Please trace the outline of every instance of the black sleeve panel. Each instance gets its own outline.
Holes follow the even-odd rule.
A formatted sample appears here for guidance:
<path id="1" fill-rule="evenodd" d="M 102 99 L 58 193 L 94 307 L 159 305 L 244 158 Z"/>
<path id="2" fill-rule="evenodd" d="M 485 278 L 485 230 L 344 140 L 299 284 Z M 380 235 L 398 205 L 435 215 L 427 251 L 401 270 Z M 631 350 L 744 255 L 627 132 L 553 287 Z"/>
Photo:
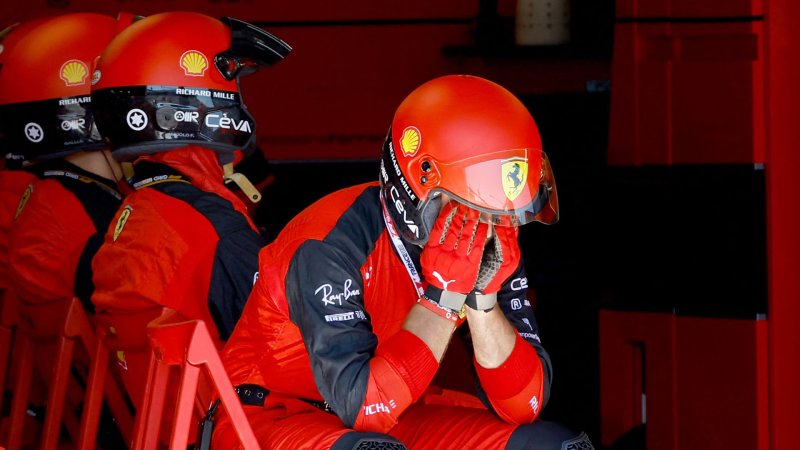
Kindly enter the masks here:
<path id="1" fill-rule="evenodd" d="M 549 355 L 542 345 L 538 333 L 538 326 L 531 303 L 528 298 L 528 283 L 523 261 L 521 260 L 519 266 L 513 275 L 508 278 L 498 293 L 498 304 L 511 325 L 516 329 L 523 339 L 531 345 L 536 351 L 542 364 L 544 375 L 544 393 L 543 406 L 549 399 L 552 380 L 552 363 Z M 492 409 L 486 398 L 487 397 L 477 381 L 479 392 L 479 396 L 488 407 Z"/>
<path id="2" fill-rule="evenodd" d="M 75 294 L 80 300 L 85 310 L 92 314 L 96 312 L 93 304 L 90 299 L 95 289 L 91 265 L 94 257 L 104 242 L 105 230 L 97 232 L 89 237 L 79 259 L 76 269 L 74 283 L 74 290 Z"/>
<path id="3" fill-rule="evenodd" d="M 266 241 L 261 235 L 251 228 L 245 217 L 233 208 L 230 202 L 215 194 L 202 191 L 191 185 L 182 183 L 163 183 L 151 187 L 163 193 L 186 202 L 210 221 L 218 236 L 209 288 L 208 307 L 221 338 L 227 340 L 239 319 L 253 286 L 258 267 L 258 254 L 262 247 L 266 245 Z"/>
<path id="4" fill-rule="evenodd" d="M 363 284 L 359 268 L 349 257 L 333 246 L 320 241 L 307 241 L 297 251 L 290 265 L 286 281 L 286 293 L 292 321 L 299 327 L 310 356 L 312 371 L 320 393 L 346 425 L 352 427 L 364 401 L 369 377 L 369 362 L 377 345 L 377 338 L 373 333 L 364 307 Z"/>
<path id="5" fill-rule="evenodd" d="M 286 296 L 292 322 L 299 327 L 309 354 L 313 373 L 319 392 L 346 425 L 352 427 L 363 405 L 369 378 L 369 364 L 378 343 L 365 308 L 363 282 L 360 269 L 367 259 L 384 229 L 381 215 L 377 188 L 367 188 L 341 216 L 334 227 L 322 241 L 308 240 L 300 246 L 291 260 L 286 280 Z"/>
<path id="6" fill-rule="evenodd" d="M 208 304 L 210 312 L 217 326 L 220 336 L 224 340 L 228 339 L 240 317 L 255 281 L 258 270 L 258 255 L 262 247 L 266 245 L 266 240 L 251 229 L 248 224 L 246 229 L 235 230 L 222 235 L 217 245 L 209 290 Z"/>

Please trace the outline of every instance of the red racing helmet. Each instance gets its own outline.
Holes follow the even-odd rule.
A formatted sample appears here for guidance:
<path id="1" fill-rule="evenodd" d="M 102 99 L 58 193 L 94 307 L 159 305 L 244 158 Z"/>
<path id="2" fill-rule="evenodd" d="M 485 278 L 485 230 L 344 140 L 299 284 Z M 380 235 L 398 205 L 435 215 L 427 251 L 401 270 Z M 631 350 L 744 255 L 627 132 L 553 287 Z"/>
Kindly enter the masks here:
<path id="1" fill-rule="evenodd" d="M 168 12 L 147 17 L 135 23 L 114 39 L 100 58 L 92 91 L 92 99 L 99 130 L 111 143 L 114 157 L 121 161 L 133 161 L 137 156 L 168 150 L 190 144 L 200 145 L 218 151 L 222 165 L 232 161 L 234 150 L 252 151 L 255 143 L 255 122 L 242 101 L 238 83 L 239 77 L 280 61 L 292 50 L 285 42 L 257 27 L 232 18 L 215 19 L 205 15 L 189 12 Z"/>
<path id="2" fill-rule="evenodd" d="M 481 212 L 482 219 L 499 226 L 516 226 L 535 221 L 550 224 L 557 222 L 559 212 L 555 180 L 547 156 L 543 151 L 537 126 L 527 109 L 513 94 L 493 82 L 474 76 L 452 75 L 434 79 L 415 89 L 397 109 L 383 148 L 380 181 L 387 208 L 403 237 L 411 243 L 424 244 L 441 207 L 441 194 Z"/>
<path id="3" fill-rule="evenodd" d="M 81 150 L 100 148 L 104 145 L 97 131 L 90 107 L 90 92 L 94 63 L 105 47 L 118 32 L 132 22 L 134 16 L 122 13 L 117 19 L 101 14 L 77 13 L 42 19 L 11 26 L 0 34 L 0 146 L 10 160 L 43 160 L 62 157 Z"/>

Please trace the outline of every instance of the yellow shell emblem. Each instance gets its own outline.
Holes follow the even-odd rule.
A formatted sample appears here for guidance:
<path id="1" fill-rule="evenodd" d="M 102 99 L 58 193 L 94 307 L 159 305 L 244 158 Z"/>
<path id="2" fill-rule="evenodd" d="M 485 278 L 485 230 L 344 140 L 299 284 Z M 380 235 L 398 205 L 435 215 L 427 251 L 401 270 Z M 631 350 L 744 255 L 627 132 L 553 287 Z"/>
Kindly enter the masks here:
<path id="1" fill-rule="evenodd" d="M 32 194 L 33 188 L 32 184 L 29 184 L 23 194 L 19 202 L 14 219 L 18 218 L 25 207 Z"/>
<path id="2" fill-rule="evenodd" d="M 207 68 L 208 66 L 208 61 L 205 55 L 198 51 L 194 50 L 184 52 L 180 59 L 180 65 L 184 70 L 186 76 L 202 76 Z"/>
<path id="3" fill-rule="evenodd" d="M 420 147 L 421 141 L 421 136 L 419 131 L 416 127 L 411 126 L 404 128 L 400 141 L 400 148 L 405 156 L 413 156 Z"/>
<path id="4" fill-rule="evenodd" d="M 520 194 L 526 186 L 528 171 L 528 163 L 526 158 L 514 158 L 503 162 L 501 166 L 502 180 L 502 185 L 506 195 L 509 200 L 514 201 Z"/>
<path id="5" fill-rule="evenodd" d="M 77 60 L 69 60 L 62 65 L 60 71 L 60 78 L 64 81 L 67 86 L 73 86 L 85 84 L 89 71 L 87 66 L 84 62 Z"/>
<path id="6" fill-rule="evenodd" d="M 121 213 L 119 218 L 114 229 L 113 237 L 113 241 L 115 242 L 123 230 L 125 225 L 128 220 L 133 208 L 127 204 Z"/>

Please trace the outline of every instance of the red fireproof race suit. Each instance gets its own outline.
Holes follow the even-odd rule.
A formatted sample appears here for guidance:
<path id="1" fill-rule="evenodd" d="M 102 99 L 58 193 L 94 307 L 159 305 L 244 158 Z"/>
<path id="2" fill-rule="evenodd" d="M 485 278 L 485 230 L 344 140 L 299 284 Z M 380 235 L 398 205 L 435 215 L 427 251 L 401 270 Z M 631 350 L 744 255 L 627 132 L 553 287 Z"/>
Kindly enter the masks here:
<path id="1" fill-rule="evenodd" d="M 252 287 L 257 270 L 258 252 L 266 243 L 246 214 L 245 204 L 223 183 L 223 170 L 214 151 L 196 146 L 188 146 L 139 158 L 134 165 L 135 175 L 130 182 L 135 191 L 126 197 L 105 237 L 105 241 L 94 262 L 96 288 L 92 301 L 98 312 L 121 315 L 167 307 L 190 319 L 204 319 L 219 347 L 233 329 Z M 147 354 L 118 354 L 126 388 L 136 404 L 141 400 L 147 376 Z"/>
<path id="2" fill-rule="evenodd" d="M 0 173 L 0 291 L 7 289 L 9 287 L 8 262 L 8 245 L 10 229 L 17 212 L 23 194 L 30 183 L 36 177 L 30 172 L 19 170 L 2 170 Z"/>
<path id="3" fill-rule="evenodd" d="M 114 182 L 93 174 L 63 160 L 38 164 L 33 172 L 39 177 L 30 183 L 22 197 L 9 236 L 9 255 L 11 286 L 22 302 L 40 304 L 64 300 L 76 295 L 91 312 L 90 298 L 93 290 L 91 264 L 110 222 L 120 203 L 122 197 Z"/>
<path id="4" fill-rule="evenodd" d="M 53 311 L 63 311 L 57 307 L 77 295 L 88 312 L 92 311 L 89 301 L 93 290 L 91 262 L 101 244 L 106 230 L 122 199 L 114 182 L 84 170 L 64 160 L 54 160 L 39 164 L 30 170 L 35 176 L 18 197 L 9 234 L 8 256 L 10 289 L 14 291 L 19 302 L 30 305 L 53 306 Z M 42 379 L 49 383 L 55 359 L 56 345 L 43 345 L 39 344 L 35 356 L 35 366 Z M 52 326 L 60 320 L 51 313 L 27 317 L 36 328 Z M 88 363 L 81 352 L 77 352 L 73 366 L 77 378 L 85 377 Z M 68 402 L 76 407 L 82 398 L 82 390 L 74 390 L 71 383 L 67 394 Z M 33 390 L 31 402 L 38 405 L 46 391 L 38 387 Z"/>
<path id="5" fill-rule="evenodd" d="M 290 222 L 273 243 L 260 252 L 259 277 L 238 324 L 223 352 L 223 361 L 234 385 L 257 385 L 269 391 L 262 406 L 244 406 L 261 446 L 274 449 L 329 448 L 340 436 L 352 430 L 389 433 L 410 448 L 434 448 L 447 442 L 447 448 L 502 448 L 518 424 L 533 422 L 550 394 L 551 362 L 539 339 L 537 323 L 527 296 L 527 281 L 522 264 L 497 295 L 499 306 L 519 334 L 513 352 L 502 366 L 489 370 L 474 363 L 481 386 L 479 392 L 489 409 L 470 396 L 449 397 L 429 386 L 439 366 L 429 348 L 417 336 L 401 329 L 407 314 L 419 297 L 408 270 L 419 272 L 419 248 L 406 244 L 409 268 L 393 245 L 382 212 L 378 185 L 371 183 L 340 190 L 313 204 Z M 234 448 L 236 440 L 227 418 L 220 419 L 215 432 L 215 448 Z M 465 366 L 463 376 L 471 376 Z"/>

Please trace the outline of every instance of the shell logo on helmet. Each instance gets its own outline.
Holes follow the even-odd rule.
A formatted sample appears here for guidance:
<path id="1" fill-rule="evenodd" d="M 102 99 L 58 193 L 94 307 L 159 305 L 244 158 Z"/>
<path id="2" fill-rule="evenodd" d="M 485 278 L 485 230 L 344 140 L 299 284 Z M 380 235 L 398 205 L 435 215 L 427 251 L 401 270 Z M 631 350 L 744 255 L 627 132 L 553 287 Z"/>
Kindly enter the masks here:
<path id="1" fill-rule="evenodd" d="M 404 155 L 409 157 L 415 155 L 421 144 L 421 136 L 419 130 L 413 126 L 408 126 L 403 131 L 400 140 L 400 146 Z"/>
<path id="2" fill-rule="evenodd" d="M 513 158 L 503 162 L 501 166 L 503 189 L 508 199 L 512 201 L 516 199 L 526 186 L 528 167 L 527 159 L 523 158 Z"/>
<path id="3" fill-rule="evenodd" d="M 60 71 L 60 78 L 65 82 L 66 86 L 84 85 L 89 71 L 87 65 L 83 62 L 79 60 L 69 60 L 62 65 Z"/>
<path id="4" fill-rule="evenodd" d="M 180 65 L 184 70 L 185 75 L 190 76 L 203 76 L 208 66 L 208 60 L 204 54 L 195 50 L 188 50 L 181 55 L 180 60 Z"/>

